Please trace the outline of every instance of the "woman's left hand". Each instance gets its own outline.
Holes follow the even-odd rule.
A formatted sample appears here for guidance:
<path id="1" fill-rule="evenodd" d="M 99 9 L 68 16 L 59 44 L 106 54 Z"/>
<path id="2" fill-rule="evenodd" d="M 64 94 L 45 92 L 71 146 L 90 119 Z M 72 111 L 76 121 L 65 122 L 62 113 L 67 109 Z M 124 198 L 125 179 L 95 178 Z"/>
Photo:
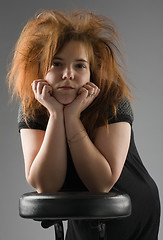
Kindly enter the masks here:
<path id="1" fill-rule="evenodd" d="M 94 100 L 98 95 L 100 91 L 100 90 L 94 83 L 90 82 L 87 83 L 79 89 L 77 97 L 75 98 L 73 102 L 65 106 L 64 110 L 64 114 L 67 116 L 70 116 L 76 118 L 80 118 L 80 116 L 81 112 L 85 110 Z"/>

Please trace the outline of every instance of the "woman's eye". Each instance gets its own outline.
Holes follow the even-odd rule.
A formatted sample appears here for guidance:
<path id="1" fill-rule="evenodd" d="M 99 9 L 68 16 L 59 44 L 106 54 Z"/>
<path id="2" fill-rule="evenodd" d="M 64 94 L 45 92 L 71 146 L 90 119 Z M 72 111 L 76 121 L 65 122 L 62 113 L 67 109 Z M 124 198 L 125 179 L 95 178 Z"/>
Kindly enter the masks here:
<path id="1" fill-rule="evenodd" d="M 80 69 L 85 68 L 87 67 L 83 64 L 77 64 L 76 67 L 78 68 L 82 68 Z"/>
<path id="2" fill-rule="evenodd" d="M 62 66 L 62 63 L 60 62 L 53 62 L 52 65 L 56 67 Z"/>

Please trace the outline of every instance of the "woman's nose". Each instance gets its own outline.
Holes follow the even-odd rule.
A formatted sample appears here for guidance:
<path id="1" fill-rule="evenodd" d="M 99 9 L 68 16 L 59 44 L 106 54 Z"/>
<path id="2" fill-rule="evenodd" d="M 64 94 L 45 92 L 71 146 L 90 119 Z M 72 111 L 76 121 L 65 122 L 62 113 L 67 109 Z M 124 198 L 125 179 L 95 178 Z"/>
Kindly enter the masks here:
<path id="1" fill-rule="evenodd" d="M 72 69 L 70 68 L 66 68 L 63 73 L 62 77 L 63 81 L 65 79 L 73 80 L 74 78 L 74 74 Z"/>

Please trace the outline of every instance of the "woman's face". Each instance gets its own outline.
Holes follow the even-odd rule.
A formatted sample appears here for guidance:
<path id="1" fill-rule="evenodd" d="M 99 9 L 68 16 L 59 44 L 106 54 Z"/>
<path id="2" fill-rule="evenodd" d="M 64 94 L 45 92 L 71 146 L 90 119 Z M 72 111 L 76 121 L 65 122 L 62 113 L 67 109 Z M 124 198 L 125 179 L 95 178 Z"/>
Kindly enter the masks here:
<path id="1" fill-rule="evenodd" d="M 86 48 L 82 42 L 78 41 L 71 41 L 64 45 L 62 49 L 54 56 L 51 68 L 48 72 L 45 78 L 46 81 L 52 86 L 53 92 L 53 96 L 61 103 L 65 105 L 71 103 L 76 97 L 80 88 L 88 82 L 90 81 L 90 66 L 88 58 L 88 56 Z"/>

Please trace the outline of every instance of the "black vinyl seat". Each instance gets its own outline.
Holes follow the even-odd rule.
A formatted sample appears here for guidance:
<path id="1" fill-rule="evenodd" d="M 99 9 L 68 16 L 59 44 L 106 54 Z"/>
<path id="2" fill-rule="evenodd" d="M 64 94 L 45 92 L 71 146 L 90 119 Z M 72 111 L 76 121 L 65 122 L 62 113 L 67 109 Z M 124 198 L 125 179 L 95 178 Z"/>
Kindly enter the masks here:
<path id="1" fill-rule="evenodd" d="M 55 235 L 57 240 L 63 240 L 64 238 L 63 226 L 62 221 L 70 219 L 73 220 L 81 219 L 85 219 L 95 220 L 99 231 L 99 239 L 105 239 L 105 221 L 110 219 L 128 217 L 131 213 L 131 202 L 130 197 L 126 194 L 115 190 L 108 193 L 101 193 L 79 192 L 59 192 L 52 194 L 39 194 L 35 192 L 27 193 L 21 196 L 19 200 L 19 213 L 22 218 L 33 219 L 41 222 L 42 227 L 47 228 L 54 225 L 55 229 Z"/>

